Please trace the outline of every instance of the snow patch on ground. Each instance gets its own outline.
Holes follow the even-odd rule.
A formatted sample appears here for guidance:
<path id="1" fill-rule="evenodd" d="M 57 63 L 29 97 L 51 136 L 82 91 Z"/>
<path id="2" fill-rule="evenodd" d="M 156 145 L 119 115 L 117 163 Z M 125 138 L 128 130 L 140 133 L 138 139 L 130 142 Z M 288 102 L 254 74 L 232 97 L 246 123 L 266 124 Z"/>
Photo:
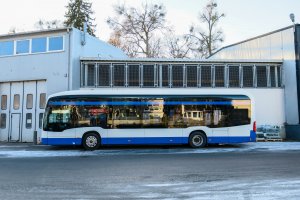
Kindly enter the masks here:
<path id="1" fill-rule="evenodd" d="M 199 182 L 193 183 L 188 183 L 184 182 L 180 183 L 165 183 L 163 187 L 157 188 L 153 194 L 153 189 L 152 185 L 161 185 L 159 184 L 147 184 L 135 187 L 134 191 L 126 191 L 129 193 L 133 192 L 133 195 L 140 194 L 140 196 L 135 196 L 145 199 L 150 199 L 157 194 L 154 193 L 159 193 L 159 199 L 165 200 L 170 199 L 186 199 L 190 200 L 213 199 L 221 199 L 225 200 L 240 199 L 262 199 L 266 200 L 281 199 L 289 199 L 296 200 L 300 199 L 299 186 L 300 188 L 300 180 L 276 179 L 272 180 L 255 180 L 255 183 L 248 180 L 228 180 L 212 182 L 207 182 L 203 183 Z"/>
<path id="2" fill-rule="evenodd" d="M 260 142 L 258 143 L 251 143 L 232 145 L 224 145 L 209 147 L 201 149 L 193 149 L 186 147 L 174 147 L 166 148 L 162 149 L 161 146 L 154 148 L 146 148 L 148 147 L 140 148 L 117 148 L 113 147 L 110 149 L 101 149 L 94 151 L 86 151 L 79 149 L 60 149 L 56 147 L 53 149 L 49 148 L 45 149 L 45 146 L 34 146 L 34 149 L 27 148 L 21 145 L 0 145 L 0 157 L 22 158 L 31 157 L 59 157 L 82 156 L 94 156 L 117 155 L 128 155 L 161 154 L 189 154 L 194 153 L 198 154 L 205 153 L 215 153 L 238 152 L 268 151 L 300 151 L 300 142 Z"/>

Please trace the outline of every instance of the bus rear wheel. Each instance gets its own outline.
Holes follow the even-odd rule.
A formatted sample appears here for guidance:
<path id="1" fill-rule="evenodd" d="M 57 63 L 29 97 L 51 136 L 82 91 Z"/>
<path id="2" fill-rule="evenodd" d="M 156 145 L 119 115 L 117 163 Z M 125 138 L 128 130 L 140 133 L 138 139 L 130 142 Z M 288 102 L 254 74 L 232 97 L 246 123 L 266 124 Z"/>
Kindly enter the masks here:
<path id="1" fill-rule="evenodd" d="M 194 132 L 190 134 L 189 139 L 189 145 L 193 148 L 200 148 L 205 147 L 207 143 L 207 139 L 205 134 L 203 132 L 197 131 L 198 132 Z"/>
<path id="2" fill-rule="evenodd" d="M 92 151 L 98 149 L 100 145 L 100 138 L 98 134 L 94 133 L 87 133 L 83 138 L 82 144 L 84 148 L 84 149 Z"/>

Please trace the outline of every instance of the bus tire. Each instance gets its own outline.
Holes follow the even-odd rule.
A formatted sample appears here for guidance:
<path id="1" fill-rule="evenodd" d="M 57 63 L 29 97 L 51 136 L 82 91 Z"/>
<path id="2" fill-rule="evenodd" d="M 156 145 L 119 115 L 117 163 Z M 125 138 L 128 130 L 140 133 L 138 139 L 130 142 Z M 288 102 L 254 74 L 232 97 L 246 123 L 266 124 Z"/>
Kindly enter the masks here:
<path id="1" fill-rule="evenodd" d="M 99 134 L 92 132 L 90 133 L 88 133 L 84 135 L 82 142 L 82 144 L 85 150 L 89 150 L 92 151 L 98 149 L 100 147 L 100 143 L 101 143 Z"/>
<path id="2" fill-rule="evenodd" d="M 205 133 L 198 131 L 191 133 L 189 137 L 189 145 L 193 148 L 202 148 L 206 146 L 207 144 L 207 139 Z"/>

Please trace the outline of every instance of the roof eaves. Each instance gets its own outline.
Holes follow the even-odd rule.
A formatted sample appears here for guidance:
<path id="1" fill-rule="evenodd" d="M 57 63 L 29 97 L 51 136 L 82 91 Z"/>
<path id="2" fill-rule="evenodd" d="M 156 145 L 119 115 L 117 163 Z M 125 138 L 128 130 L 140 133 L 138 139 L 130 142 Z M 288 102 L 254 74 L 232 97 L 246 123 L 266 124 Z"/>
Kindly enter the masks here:
<path id="1" fill-rule="evenodd" d="M 71 27 L 62 27 L 64 28 L 50 29 L 40 30 L 30 31 L 14 33 L 12 33 L 0 35 L 0 39 L 11 38 L 19 37 L 23 36 L 32 35 L 45 34 L 50 33 L 61 32 L 70 30 L 74 29 Z"/>

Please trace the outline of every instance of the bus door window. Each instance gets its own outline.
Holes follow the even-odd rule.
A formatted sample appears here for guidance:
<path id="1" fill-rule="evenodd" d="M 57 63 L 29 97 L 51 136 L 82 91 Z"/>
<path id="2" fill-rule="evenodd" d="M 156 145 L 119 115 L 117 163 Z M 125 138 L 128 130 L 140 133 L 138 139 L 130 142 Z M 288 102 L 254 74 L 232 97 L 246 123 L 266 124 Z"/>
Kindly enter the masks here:
<path id="1" fill-rule="evenodd" d="M 90 107 L 88 111 L 89 115 L 89 122 L 90 126 L 98 126 L 103 128 L 107 128 L 107 115 L 108 111 L 106 107 L 105 106 L 101 106 L 99 107 Z"/>
<path id="2" fill-rule="evenodd" d="M 211 125 L 211 114 L 209 111 L 205 113 L 205 125 L 207 126 Z"/>
<path id="3" fill-rule="evenodd" d="M 71 113 L 70 115 L 72 126 L 72 127 L 76 127 L 78 126 L 80 114 L 79 115 L 78 108 L 75 106 L 74 105 L 71 109 Z"/>

